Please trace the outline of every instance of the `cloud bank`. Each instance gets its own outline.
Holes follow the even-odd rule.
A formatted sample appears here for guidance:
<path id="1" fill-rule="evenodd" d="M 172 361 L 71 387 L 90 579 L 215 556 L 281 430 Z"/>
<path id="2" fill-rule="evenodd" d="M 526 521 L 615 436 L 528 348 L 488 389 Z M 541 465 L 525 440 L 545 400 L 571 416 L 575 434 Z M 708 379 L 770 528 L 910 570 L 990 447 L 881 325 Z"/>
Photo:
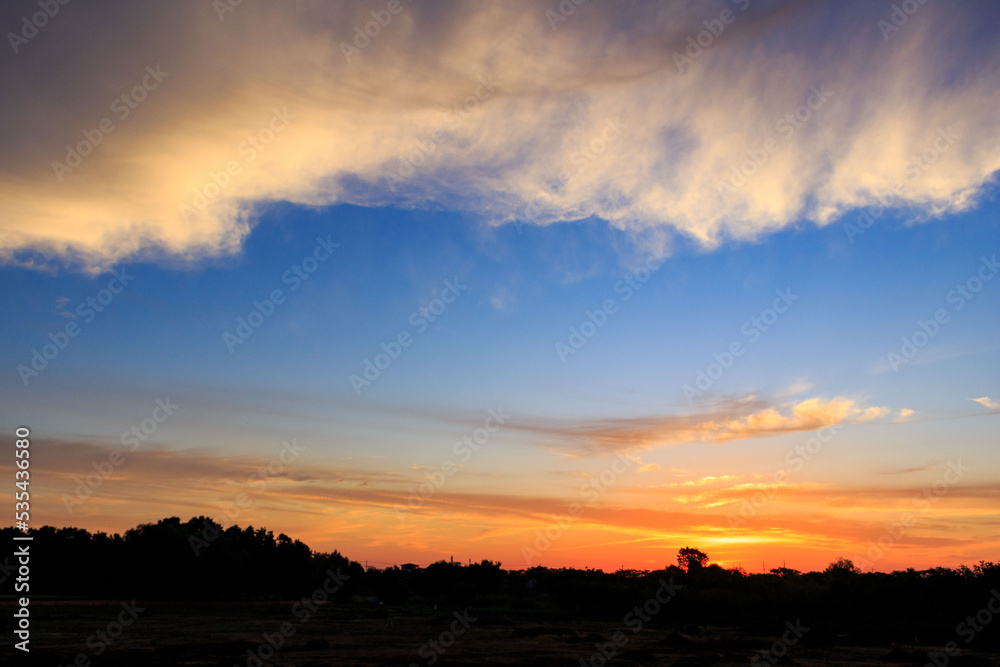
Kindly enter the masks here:
<path id="1" fill-rule="evenodd" d="M 396 550 L 382 553 L 399 563 L 419 557 L 435 561 L 441 544 L 474 552 L 488 544 L 514 564 L 521 544 L 534 542 L 533 531 L 550 525 L 554 517 L 566 512 L 568 499 L 517 491 L 516 480 L 510 479 L 510 492 L 492 493 L 484 489 L 463 490 L 452 487 L 441 489 L 400 523 L 394 510 L 407 505 L 409 487 L 421 476 L 358 468 L 346 469 L 301 460 L 273 477 L 254 477 L 269 461 L 247 456 L 221 455 L 207 451 L 137 450 L 85 498 L 74 496 L 87 479 L 95 479 L 94 463 L 110 460 L 115 444 L 37 439 L 39 461 L 50 474 L 40 480 L 42 492 L 33 517 L 38 525 L 62 525 L 84 521 L 94 530 L 123 531 L 137 524 L 160 519 L 168 512 L 181 516 L 208 515 L 225 524 L 264 525 L 305 538 L 313 548 L 335 549 L 363 558 L 385 544 Z M 787 551 L 807 545 L 826 559 L 831 548 L 854 549 L 865 545 L 902 511 L 912 510 L 913 485 L 890 485 L 785 483 L 768 509 L 747 526 L 732 527 L 725 514 L 765 485 L 734 475 L 691 479 L 677 484 L 647 485 L 644 479 L 625 478 L 586 512 L 551 553 L 565 560 L 565 548 L 586 548 L 588 558 L 607 550 L 601 541 L 650 540 L 650 557 L 659 558 L 665 545 L 696 539 L 717 551 L 736 536 L 746 549 L 756 544 L 781 543 Z M 944 512 L 940 522 L 922 521 L 893 547 L 898 558 L 926 540 L 935 552 L 926 559 L 977 557 L 996 546 L 994 508 L 999 490 L 997 484 L 972 483 L 955 486 L 935 504 L 936 512 Z M 229 514 L 241 492 L 246 496 L 237 515 Z M 11 474 L 14 466 L 0 462 L 0 472 Z"/>
<path id="2" fill-rule="evenodd" d="M 0 260 L 29 266 L 56 260 L 96 271 L 127 259 L 174 258 L 189 260 L 237 251 L 265 205 L 279 200 L 317 207 L 339 203 L 462 210 L 489 224 L 548 224 L 596 216 L 638 235 L 662 228 L 710 247 L 726 239 L 753 239 L 806 219 L 824 225 L 857 208 L 885 201 L 919 219 L 968 209 L 1000 166 L 998 64 L 1000 46 L 987 29 L 1000 18 L 1000 7 L 990 2 L 927 3 L 890 33 L 880 21 L 892 21 L 892 3 L 866 3 L 846 9 L 834 2 L 768 1 L 585 4 L 562 14 L 557 3 L 373 2 L 243 3 L 223 14 L 214 3 L 66 5 L 28 40 L 12 40 L 0 70 L 3 122 L 0 126 Z M 14 35 L 37 6 L 23 1 L 0 9 L 0 24 Z"/>
<path id="3" fill-rule="evenodd" d="M 797 402 L 770 404 L 765 400 L 751 396 L 735 400 L 724 399 L 700 412 L 619 418 L 597 418 L 570 421 L 524 417 L 504 428 L 526 432 L 532 436 L 532 441 L 562 455 L 575 458 L 627 451 L 633 452 L 689 443 L 703 442 L 715 444 L 817 430 L 829 427 L 870 422 L 890 415 L 889 408 L 876 406 L 865 407 L 848 398 L 840 397 L 831 398 L 815 397 Z"/>

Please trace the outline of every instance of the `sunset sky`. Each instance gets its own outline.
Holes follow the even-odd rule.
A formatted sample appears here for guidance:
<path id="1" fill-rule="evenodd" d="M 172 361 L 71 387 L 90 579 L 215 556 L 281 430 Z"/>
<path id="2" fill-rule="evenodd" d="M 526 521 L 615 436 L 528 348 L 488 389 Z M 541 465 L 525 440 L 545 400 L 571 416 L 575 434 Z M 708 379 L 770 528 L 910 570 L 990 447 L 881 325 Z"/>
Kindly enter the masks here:
<path id="1" fill-rule="evenodd" d="M 0 57 L 0 358 L 0 430 L 11 444 L 18 425 L 32 429 L 32 523 L 117 532 L 171 515 L 262 526 L 375 565 L 492 558 L 507 567 L 662 568 L 685 546 L 698 547 L 724 567 L 821 569 L 840 555 L 876 571 L 994 560 L 1000 544 L 1000 200 L 1000 5 L 992 0 L 879 2 L 712 0 L 697 3 L 453 2 L 204 2 L 66 4 L 46 12 L 37 1 L 3 3 Z M 0 469 L 13 480 L 12 452 Z"/>

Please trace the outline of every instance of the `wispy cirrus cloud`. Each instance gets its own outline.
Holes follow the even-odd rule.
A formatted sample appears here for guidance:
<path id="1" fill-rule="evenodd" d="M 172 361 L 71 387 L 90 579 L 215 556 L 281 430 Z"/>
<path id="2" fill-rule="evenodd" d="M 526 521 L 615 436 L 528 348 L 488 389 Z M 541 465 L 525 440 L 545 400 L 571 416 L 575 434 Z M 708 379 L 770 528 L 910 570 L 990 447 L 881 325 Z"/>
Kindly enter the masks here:
<path id="1" fill-rule="evenodd" d="M 741 399 L 723 399 L 701 412 L 620 418 L 590 419 L 568 421 L 524 416 L 505 428 L 527 432 L 531 441 L 566 456 L 575 457 L 591 456 L 609 452 L 643 450 L 695 442 L 718 444 L 734 441 L 816 430 L 832 425 L 869 422 L 884 417 L 891 412 L 886 407 L 858 405 L 853 399 L 815 397 L 798 402 L 770 404 L 757 396 Z"/>
<path id="2" fill-rule="evenodd" d="M 263 458 L 206 451 L 138 450 L 74 513 L 77 519 L 86 521 L 91 529 L 118 531 L 171 514 L 185 517 L 207 515 L 229 524 L 224 508 L 240 504 L 239 525 L 266 525 L 273 530 L 292 531 L 315 548 L 340 549 L 355 558 L 371 552 L 406 560 L 439 558 L 443 546 L 476 552 L 489 544 L 492 556 L 517 557 L 517 545 L 564 512 L 579 495 L 571 488 L 567 497 L 540 495 L 534 488 L 487 491 L 455 487 L 443 488 L 410 514 L 407 523 L 398 523 L 392 511 L 405 502 L 412 474 L 302 462 L 271 478 L 267 485 L 247 484 L 245 479 L 267 464 Z M 557 550 L 617 548 L 624 541 L 644 544 L 643 557 L 659 558 L 684 541 L 696 539 L 718 558 L 735 546 L 782 544 L 784 549 L 817 550 L 817 558 L 827 557 L 830 550 L 862 545 L 902 511 L 912 508 L 914 489 L 906 486 L 787 483 L 766 516 L 757 517 L 753 530 L 731 528 L 725 509 L 763 486 L 744 475 L 700 476 L 668 486 L 636 486 L 640 479 L 624 479 L 579 517 Z M 920 548 L 936 554 L 952 549 L 977 550 L 995 542 L 995 506 L 1000 490 L 995 484 L 957 485 L 935 504 L 935 520 L 922 522 L 896 544 L 901 553 Z M 64 525 L 67 517 L 58 499 L 94 470 L 92 462 L 105 460 L 114 447 L 100 443 L 39 440 L 34 441 L 38 467 L 46 469 L 33 515 L 36 524 Z M 237 501 L 237 493 L 245 493 L 250 502 Z M 12 467 L 0 465 L 0 473 Z"/>
<path id="3" fill-rule="evenodd" d="M 969 399 L 974 401 L 995 412 L 1000 412 L 1000 403 L 998 403 L 990 397 L 984 397 L 979 398 Z"/>
<path id="4" fill-rule="evenodd" d="M 114 2 L 78 11 L 69 5 L 1 71 L 3 125 L 0 129 L 0 259 L 36 268 L 56 259 L 96 271 L 121 260 L 166 257 L 190 260 L 238 251 L 266 202 L 453 207 L 493 225 L 516 221 L 540 224 L 597 216 L 637 234 L 663 228 L 711 247 L 725 239 L 754 239 L 807 218 L 821 224 L 876 201 L 948 127 L 960 137 L 895 202 L 918 218 L 967 209 L 1000 166 L 997 72 L 1000 45 L 977 27 L 995 23 L 1000 9 L 992 3 L 929 4 L 888 42 L 875 25 L 886 7 L 872 3 L 842 11 L 831 2 L 756 1 L 690 66 L 680 72 L 674 56 L 730 2 L 589 5 L 554 32 L 537 2 L 408 4 L 365 49 L 348 60 L 341 48 L 370 17 L 368 5 L 309 2 L 274 5 L 245 3 L 221 22 L 210 2 L 170 6 Z M 745 185 L 720 197 L 719 183 L 770 139 L 781 142 Z M 170 74 L 124 117 L 114 102 L 141 84 L 149 66 Z M 817 85 L 830 90 L 830 99 L 788 137 L 779 122 L 802 108 Z M 115 125 L 69 174 L 53 168 L 93 134 L 106 117 Z M 16 25 L 26 4 L 11 3 L 2 10 L 3 25 Z M 289 119 L 279 134 L 267 129 L 276 109 Z M 617 128 L 613 141 L 604 136 L 610 122 Z M 220 177 L 232 161 L 239 172 Z"/>

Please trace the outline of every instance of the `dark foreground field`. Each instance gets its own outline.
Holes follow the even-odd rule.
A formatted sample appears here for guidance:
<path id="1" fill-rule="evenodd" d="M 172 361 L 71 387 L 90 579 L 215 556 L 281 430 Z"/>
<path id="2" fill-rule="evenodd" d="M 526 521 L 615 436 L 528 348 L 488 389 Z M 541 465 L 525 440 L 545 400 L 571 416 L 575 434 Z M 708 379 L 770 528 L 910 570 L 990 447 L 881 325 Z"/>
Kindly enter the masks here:
<path id="1" fill-rule="evenodd" d="M 810 666 L 867 665 L 882 667 L 931 664 L 928 654 L 942 651 L 942 647 L 885 643 L 881 629 L 866 624 L 844 631 L 802 624 L 795 632 L 778 624 L 771 633 L 728 627 L 695 626 L 639 628 L 634 616 L 628 623 L 564 617 L 546 618 L 503 609 L 438 609 L 367 604 L 319 604 L 311 611 L 292 602 L 204 603 L 139 603 L 132 609 L 105 602 L 33 602 L 30 656 L 14 650 L 9 635 L 10 604 L 2 605 L 6 640 L 0 650 L 0 663 L 55 666 L 123 665 L 157 667 L 179 665 L 243 666 L 408 665 L 605 665 L 601 650 L 610 656 L 609 665 L 680 665 L 685 666 L 773 664 Z M 937 667 L 992 667 L 1000 664 L 999 652 L 963 651 L 957 656 L 936 655 Z M 281 647 L 273 652 L 265 637 Z M 128 622 L 120 631 L 116 624 L 120 618 Z M 783 646 L 783 636 L 794 641 Z"/>
<path id="2" fill-rule="evenodd" d="M 30 655 L 15 650 L 13 589 L 15 565 L 0 558 L 0 578 L 10 587 L 0 591 L 0 663 L 55 667 L 200 665 L 234 667 L 349 665 L 435 666 L 450 665 L 809 665 L 931 665 L 935 667 L 1000 667 L 1000 563 L 984 562 L 969 567 L 863 573 L 851 560 L 840 558 L 818 573 L 779 568 L 758 575 L 709 563 L 709 555 L 688 546 L 677 552 L 677 564 L 651 571 L 550 568 L 505 569 L 494 561 L 367 568 L 338 553 L 317 553 L 304 544 L 260 528 L 222 527 L 201 516 L 184 523 L 174 517 L 111 536 L 74 528 L 30 530 Z"/>

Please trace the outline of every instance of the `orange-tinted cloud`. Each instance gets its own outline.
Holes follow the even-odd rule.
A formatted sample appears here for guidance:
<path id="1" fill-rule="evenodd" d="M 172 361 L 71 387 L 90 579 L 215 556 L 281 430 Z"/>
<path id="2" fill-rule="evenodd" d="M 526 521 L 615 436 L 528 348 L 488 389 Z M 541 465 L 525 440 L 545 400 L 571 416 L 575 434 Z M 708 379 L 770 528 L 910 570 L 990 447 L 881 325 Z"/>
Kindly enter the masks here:
<path id="1" fill-rule="evenodd" d="M 145 449 L 134 451 L 69 512 L 63 500 L 110 458 L 113 447 L 91 443 L 38 440 L 34 442 L 32 468 L 46 473 L 32 483 L 38 496 L 33 508 L 33 524 L 75 525 L 94 530 L 122 531 L 139 523 L 173 515 L 185 517 L 206 514 L 226 524 L 261 525 L 299 537 L 318 550 L 339 549 L 350 556 L 423 562 L 452 553 L 500 559 L 517 568 L 522 548 L 579 502 L 584 509 L 546 553 L 542 562 L 553 565 L 617 567 L 622 559 L 637 567 L 669 562 L 679 545 L 698 544 L 720 561 L 796 554 L 795 568 L 821 567 L 838 555 L 860 553 L 907 510 L 918 517 L 879 566 L 955 563 L 986 556 L 1000 523 L 994 515 L 1000 489 L 997 484 L 956 484 L 924 510 L 912 501 L 920 489 L 902 484 L 858 486 L 830 483 L 786 483 L 746 525 L 732 525 L 729 518 L 742 501 L 768 486 L 746 475 L 702 476 L 660 486 L 636 486 L 649 478 L 627 471 L 605 487 L 595 486 L 601 477 L 582 479 L 567 491 L 556 493 L 544 486 L 509 486 L 513 490 L 491 492 L 458 483 L 441 488 L 400 517 L 397 510 L 408 508 L 411 486 L 422 478 L 416 474 L 298 462 L 264 473 L 278 458 L 223 455 L 211 452 Z M 601 491 L 587 496 L 587 488 Z"/>
<path id="2" fill-rule="evenodd" d="M 995 412 L 1000 412 L 1000 403 L 998 403 L 989 397 L 980 397 L 982 398 L 970 399 Z"/>
<path id="3" fill-rule="evenodd" d="M 189 259 L 237 251 L 264 203 L 442 206 L 474 212 L 488 223 L 519 221 L 541 224 L 597 216 L 639 235 L 652 229 L 673 229 L 709 247 L 726 238 L 751 239 L 808 218 L 822 224 L 897 190 L 894 202 L 920 217 L 968 208 L 1000 165 L 995 70 L 998 44 L 967 37 L 996 16 L 990 5 L 929 4 L 888 42 L 874 26 L 886 8 L 877 4 L 832 14 L 822 3 L 756 2 L 688 65 L 677 60 L 719 7 L 678 1 L 620 7 L 594 4 L 554 29 L 536 2 L 409 4 L 355 54 L 343 48 L 371 18 L 369 7 L 347 3 L 244 4 L 221 20 L 210 2 L 168 7 L 107 2 L 86 12 L 68 9 L 23 47 L 15 66 L 1 71 L 3 127 L 0 131 L 0 259 L 37 265 L 31 250 L 97 270 L 125 258 L 172 257 Z M 724 188 L 739 169 L 752 172 L 743 184 Z M 767 162 L 758 167 L 747 161 L 764 151 Z"/>
<path id="4" fill-rule="evenodd" d="M 722 400 L 705 411 L 696 413 L 641 417 L 580 420 L 569 422 L 523 417 L 504 428 L 525 431 L 535 436 L 538 443 L 567 456 L 578 457 L 613 451 L 635 451 L 692 442 L 719 443 L 821 429 L 828 426 L 869 421 L 888 415 L 888 408 L 858 406 L 853 400 L 844 398 L 825 399 L 817 397 L 794 403 L 769 405 L 762 399 L 751 397 L 746 399 Z"/>

